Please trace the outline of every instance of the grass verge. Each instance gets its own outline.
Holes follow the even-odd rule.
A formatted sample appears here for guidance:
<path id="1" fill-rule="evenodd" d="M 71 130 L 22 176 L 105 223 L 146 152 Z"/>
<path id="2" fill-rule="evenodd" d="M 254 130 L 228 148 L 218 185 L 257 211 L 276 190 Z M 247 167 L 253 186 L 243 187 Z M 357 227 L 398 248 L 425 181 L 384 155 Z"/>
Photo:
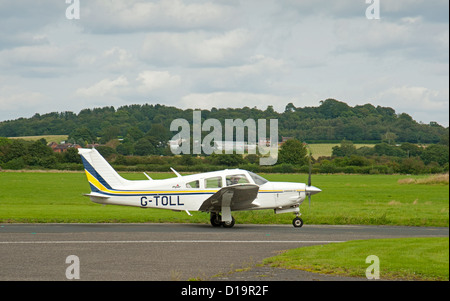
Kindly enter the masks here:
<path id="1" fill-rule="evenodd" d="M 313 175 L 313 184 L 323 190 L 320 194 L 314 195 L 310 207 L 307 200 L 300 208 L 306 224 L 356 224 L 379 225 L 432 226 L 449 227 L 449 184 L 401 184 L 401 179 L 412 178 L 419 181 L 427 176 L 373 175 Z M 62 173 L 40 172 L 0 172 L 0 222 L 22 222 L 26 223 L 67 222 L 178 222 L 209 223 L 209 214 L 195 211 L 192 218 L 183 212 L 174 212 L 167 210 L 114 206 L 105 206 L 92 203 L 84 194 L 90 191 L 85 174 L 80 172 Z M 272 210 L 262 210 L 252 211 L 232 212 L 238 223 L 279 224 L 291 224 L 294 214 L 283 214 L 275 215 Z M 266 174 L 266 179 L 273 181 L 282 181 L 303 182 L 307 181 L 307 174 Z M 122 175 L 129 179 L 145 179 L 145 175 L 138 173 L 126 173 Z M 155 179 L 174 177 L 169 173 L 151 173 L 151 177 Z"/>
<path id="2" fill-rule="evenodd" d="M 271 266 L 344 276 L 366 277 L 366 271 L 372 263 L 366 263 L 366 258 L 370 255 L 376 255 L 379 259 L 380 280 L 430 280 L 449 281 L 449 237 L 437 238 L 410 238 L 361 240 L 306 247 L 289 250 L 279 255 L 266 259 L 263 263 Z"/>

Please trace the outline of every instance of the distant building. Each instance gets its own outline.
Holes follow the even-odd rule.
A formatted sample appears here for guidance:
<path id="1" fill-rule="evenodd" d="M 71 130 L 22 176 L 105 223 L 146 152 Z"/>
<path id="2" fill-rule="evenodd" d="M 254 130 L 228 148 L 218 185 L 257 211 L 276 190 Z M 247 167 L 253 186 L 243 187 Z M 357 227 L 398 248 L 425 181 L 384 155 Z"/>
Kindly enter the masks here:
<path id="1" fill-rule="evenodd" d="M 287 141 L 295 138 L 291 137 L 283 137 L 282 135 L 282 139 L 281 144 L 282 144 Z"/>
<path id="2" fill-rule="evenodd" d="M 54 152 L 61 153 L 67 151 L 67 149 L 72 148 L 77 148 L 75 149 L 81 148 L 81 146 L 77 144 L 65 143 L 59 144 L 55 142 L 52 142 L 48 144 L 49 148 L 50 146 Z"/>

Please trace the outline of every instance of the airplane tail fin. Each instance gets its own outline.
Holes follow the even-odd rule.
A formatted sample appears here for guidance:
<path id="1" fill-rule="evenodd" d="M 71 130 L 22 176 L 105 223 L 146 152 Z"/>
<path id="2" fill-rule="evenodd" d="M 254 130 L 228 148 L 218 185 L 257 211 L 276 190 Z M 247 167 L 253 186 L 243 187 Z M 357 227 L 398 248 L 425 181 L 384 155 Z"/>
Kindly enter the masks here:
<path id="1" fill-rule="evenodd" d="M 112 167 L 101 155 L 96 149 L 85 149 L 81 148 L 77 150 L 81 156 L 82 160 L 88 180 L 90 184 L 92 192 L 107 192 L 127 185 L 129 181 L 121 177 Z"/>

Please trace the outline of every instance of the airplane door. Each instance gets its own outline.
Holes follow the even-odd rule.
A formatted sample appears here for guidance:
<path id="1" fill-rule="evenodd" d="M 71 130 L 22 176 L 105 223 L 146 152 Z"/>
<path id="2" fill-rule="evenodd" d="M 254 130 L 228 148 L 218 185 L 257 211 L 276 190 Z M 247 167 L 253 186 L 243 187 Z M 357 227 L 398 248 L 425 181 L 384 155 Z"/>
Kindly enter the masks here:
<path id="1" fill-rule="evenodd" d="M 259 190 L 258 197 L 256 200 L 261 206 L 261 207 L 274 208 L 278 206 L 277 203 L 277 192 L 274 190 L 273 183 L 268 182 L 267 184 L 261 185 Z"/>

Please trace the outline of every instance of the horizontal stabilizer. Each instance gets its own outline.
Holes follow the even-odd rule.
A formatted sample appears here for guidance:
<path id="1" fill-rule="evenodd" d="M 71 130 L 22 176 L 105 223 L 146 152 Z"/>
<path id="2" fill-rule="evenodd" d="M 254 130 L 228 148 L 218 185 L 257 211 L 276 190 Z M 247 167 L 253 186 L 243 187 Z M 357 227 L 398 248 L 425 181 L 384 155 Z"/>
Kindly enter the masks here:
<path id="1" fill-rule="evenodd" d="M 83 195 L 89 197 L 93 197 L 107 199 L 110 197 L 100 194 L 95 194 L 91 193 L 89 194 L 85 194 Z"/>

